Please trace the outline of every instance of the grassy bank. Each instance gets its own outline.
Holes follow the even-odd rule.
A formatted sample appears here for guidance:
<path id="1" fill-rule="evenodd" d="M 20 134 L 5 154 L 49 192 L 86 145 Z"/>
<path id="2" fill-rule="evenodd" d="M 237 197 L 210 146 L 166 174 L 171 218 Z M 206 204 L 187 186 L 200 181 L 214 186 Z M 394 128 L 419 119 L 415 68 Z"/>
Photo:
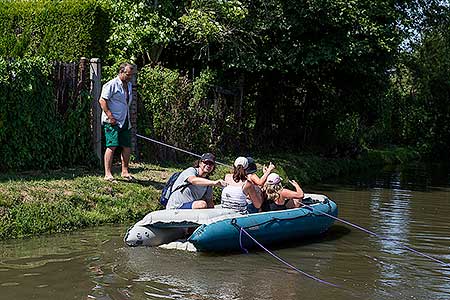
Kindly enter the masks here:
<path id="1" fill-rule="evenodd" d="M 137 183 L 117 179 L 117 182 L 105 182 L 100 171 L 90 170 L 82 168 L 42 172 L 29 172 L 0 175 L 0 239 L 13 238 L 73 230 L 78 228 L 109 223 L 134 223 L 150 211 L 160 208 L 158 201 L 161 188 L 172 172 L 190 165 L 186 164 L 175 167 L 165 167 L 149 164 L 131 164 L 131 171 L 137 179 Z M 367 169 L 388 164 L 394 164 L 416 160 L 420 157 L 413 151 L 401 148 L 384 151 L 371 151 L 356 159 L 330 159 L 304 154 L 299 155 L 285 154 L 261 158 L 255 157 L 258 163 L 262 164 L 272 161 L 278 166 L 276 170 L 284 179 L 294 178 L 303 184 L 318 182 L 325 178 L 356 172 L 363 172 Z M 213 177 L 220 178 L 229 170 L 225 167 L 219 167 Z M 221 194 L 217 188 L 215 194 L 216 198 Z"/>

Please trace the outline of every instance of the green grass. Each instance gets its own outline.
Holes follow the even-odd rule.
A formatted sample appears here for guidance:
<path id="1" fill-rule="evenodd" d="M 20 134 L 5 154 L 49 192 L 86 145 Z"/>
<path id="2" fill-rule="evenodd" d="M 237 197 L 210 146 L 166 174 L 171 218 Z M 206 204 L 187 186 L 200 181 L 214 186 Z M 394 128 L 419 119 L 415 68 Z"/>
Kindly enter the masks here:
<path id="1" fill-rule="evenodd" d="M 131 170 L 139 181 L 131 183 L 117 178 L 117 182 L 105 182 L 101 173 L 81 169 L 72 169 L 49 172 L 29 172 L 17 174 L 5 174 L 0 177 L 0 239 L 21 237 L 38 234 L 68 231 L 78 228 L 109 223 L 133 222 L 138 220 L 148 212 L 159 208 L 158 201 L 161 187 L 169 175 L 175 170 L 152 165 L 133 164 Z"/>

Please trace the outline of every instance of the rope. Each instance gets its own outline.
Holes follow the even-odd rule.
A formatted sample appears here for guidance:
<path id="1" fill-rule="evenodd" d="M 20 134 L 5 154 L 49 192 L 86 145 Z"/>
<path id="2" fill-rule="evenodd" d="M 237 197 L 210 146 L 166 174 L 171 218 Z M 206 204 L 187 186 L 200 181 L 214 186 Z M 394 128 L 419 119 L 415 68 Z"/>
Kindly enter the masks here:
<path id="1" fill-rule="evenodd" d="M 240 226 L 239 235 L 239 240 L 240 248 L 247 254 L 250 252 L 243 246 L 242 239 L 242 234 L 244 229 L 241 227 Z"/>
<path id="2" fill-rule="evenodd" d="M 139 134 L 136 134 L 137 137 L 162 145 L 179 151 L 183 152 L 196 157 L 201 158 L 201 155 L 185 150 L 168 144 L 143 136 Z M 229 165 L 225 164 L 218 161 L 216 161 L 216 164 L 222 165 L 228 167 L 232 167 Z"/>
<path id="3" fill-rule="evenodd" d="M 283 259 L 275 254 L 265 247 L 254 238 L 243 228 L 236 224 L 240 229 L 240 244 L 241 242 L 241 234 L 244 233 L 260 247 L 269 254 L 276 259 L 290 268 L 307 277 L 321 283 L 335 287 L 339 287 L 338 285 L 331 283 L 314 276 L 307 273 L 299 269 Z M 243 250 L 247 251 L 244 247 Z M 241 246 L 242 248 L 242 243 Z"/>
<path id="4" fill-rule="evenodd" d="M 389 238 L 385 238 L 379 235 L 374 232 L 345 220 L 321 211 L 317 212 L 336 220 L 365 232 L 380 239 L 384 239 L 385 240 L 394 242 L 398 244 L 402 247 L 414 253 L 427 258 L 433 261 L 441 264 L 448 267 L 450 265 L 441 260 L 440 260 L 429 255 L 421 252 L 402 243 L 396 240 Z M 308 205 L 303 204 L 303 206 L 309 209 L 314 212 L 314 208 Z"/>

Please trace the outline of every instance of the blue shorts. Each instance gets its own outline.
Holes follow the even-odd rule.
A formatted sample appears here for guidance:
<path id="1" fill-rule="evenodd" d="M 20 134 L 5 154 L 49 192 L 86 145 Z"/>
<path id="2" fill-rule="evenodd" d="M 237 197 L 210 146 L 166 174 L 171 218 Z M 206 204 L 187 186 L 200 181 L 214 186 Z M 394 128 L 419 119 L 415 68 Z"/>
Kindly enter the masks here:
<path id="1" fill-rule="evenodd" d="M 247 212 L 250 214 L 254 213 L 258 213 L 260 211 L 253 205 L 255 204 L 251 203 L 247 205 Z"/>
<path id="2" fill-rule="evenodd" d="M 177 209 L 192 209 L 192 206 L 194 201 L 189 202 L 185 203 L 180 207 Z"/>

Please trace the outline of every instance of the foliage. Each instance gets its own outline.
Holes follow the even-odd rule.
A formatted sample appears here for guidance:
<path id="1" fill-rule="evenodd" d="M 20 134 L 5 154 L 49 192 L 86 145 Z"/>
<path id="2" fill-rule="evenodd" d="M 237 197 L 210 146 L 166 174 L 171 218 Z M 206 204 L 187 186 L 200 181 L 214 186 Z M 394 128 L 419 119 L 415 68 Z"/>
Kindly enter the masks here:
<path id="1" fill-rule="evenodd" d="M 448 94 L 447 57 L 449 13 L 447 5 L 441 1 L 395 0 L 313 0 L 309 1 L 253 0 L 214 1 L 210 0 L 178 1 L 166 0 L 137 2 L 130 0 L 51 0 L 13 1 L 1 0 L 0 56 L 15 57 L 42 55 L 51 59 L 74 60 L 81 56 L 99 56 L 103 58 L 105 78 L 116 74 L 116 65 L 123 61 L 133 61 L 141 71 L 138 80 L 142 101 L 139 106 L 139 131 L 179 146 L 196 151 L 242 152 L 266 149 L 289 150 L 312 150 L 339 156 L 358 155 L 365 149 L 399 143 L 416 146 L 428 153 L 445 153 L 449 148 L 448 108 L 444 102 Z M 82 102 L 74 112 L 61 117 L 68 127 L 55 126 L 54 132 L 67 131 L 66 136 L 77 135 L 73 130 L 79 114 L 88 108 L 87 102 Z M 72 158 L 57 158 L 54 163 L 39 163 L 44 166 L 74 163 L 84 150 L 61 133 L 56 141 L 76 149 Z M 19 159 L 29 159 L 23 166 L 31 166 L 31 155 L 19 150 Z M 0 126 L 6 120 L 7 110 L 1 109 Z M 62 150 L 55 150 L 55 156 L 62 157 Z M 4 138 L 5 131 L 0 128 L 0 138 Z"/>
<path id="2" fill-rule="evenodd" d="M 105 40 L 108 34 L 109 26 L 108 16 L 97 0 L 65 0 L 61 1 L 47 0 L 24 0 L 16 1 L 0 0 L 0 33 L 0 57 L 24 57 L 41 56 L 52 60 L 69 61 L 77 61 L 82 57 L 105 57 Z"/>
<path id="3" fill-rule="evenodd" d="M 70 105 L 73 109 L 68 111 L 65 115 L 61 115 L 55 106 L 53 90 L 53 84 L 51 80 L 52 70 L 52 65 L 42 58 L 26 59 L 20 59 L 9 61 L 0 58 L 0 88 L 4 91 L 0 96 L 0 141 L 2 145 L 0 153 L 0 169 L 28 169 L 51 168 L 76 164 L 92 162 L 90 131 L 90 96 L 85 93 L 78 97 L 72 99 Z"/>
<path id="4" fill-rule="evenodd" d="M 411 104 L 420 100 L 407 100 L 396 86 L 397 78 L 407 79 L 410 66 L 401 50 L 408 50 L 414 34 L 430 31 L 445 20 L 446 9 L 435 0 L 424 3 L 415 0 L 377 1 L 359 0 L 345 1 L 341 0 L 285 1 L 280 0 L 258 1 L 159 1 L 151 3 L 137 3 L 127 0 L 117 2 L 108 2 L 112 12 L 113 30 L 109 40 L 113 62 L 132 59 L 142 66 L 160 64 L 171 70 L 192 76 L 205 70 L 212 70 L 215 74 L 215 86 L 202 96 L 204 100 L 198 103 L 206 112 L 214 100 L 215 110 L 207 127 L 199 126 L 200 134 L 208 130 L 218 141 L 233 140 L 233 147 L 209 144 L 223 151 L 242 151 L 274 148 L 295 149 L 312 149 L 336 155 L 354 155 L 366 148 L 375 147 L 412 139 L 414 132 L 423 132 L 421 116 L 426 108 Z M 155 133 L 162 131 L 160 109 L 148 110 L 143 123 L 155 123 Z M 178 99 L 189 92 L 175 77 L 169 80 L 175 86 L 163 88 Z M 242 91 L 240 102 L 216 92 L 218 88 Z M 167 124 L 180 122 L 181 115 L 170 110 L 163 117 Z M 174 143 L 190 145 L 191 135 L 178 136 Z M 431 137 L 420 142 L 419 147 L 431 149 L 431 138 L 435 133 L 423 133 Z"/>
<path id="5" fill-rule="evenodd" d="M 236 32 L 235 31 L 239 29 L 240 23 L 244 20 L 247 15 L 248 11 L 244 4 L 240 1 L 235 0 L 229 1 L 208 1 L 197 0 L 192 1 L 191 6 L 184 15 L 179 18 L 182 28 L 184 34 L 188 36 L 193 43 L 199 43 L 202 47 L 214 42 L 223 43 L 228 43 L 232 39 Z"/>
<path id="6" fill-rule="evenodd" d="M 444 3 L 437 1 L 430 1 L 426 3 L 419 3 L 410 14 L 418 17 L 414 22 L 415 37 L 409 40 L 409 49 L 403 53 L 392 75 L 392 82 L 389 95 L 392 103 L 393 115 L 393 123 L 396 133 L 396 142 L 416 147 L 425 156 L 429 158 L 439 156 L 446 155 L 450 149 L 450 129 L 448 125 L 450 118 L 450 112 L 448 104 L 448 99 L 450 95 L 450 76 L 448 72 L 450 68 L 450 61 L 448 56 L 450 37 L 449 25 L 450 21 L 450 8 Z"/>
<path id="7" fill-rule="evenodd" d="M 139 74 L 140 92 L 143 108 L 139 115 L 140 122 L 139 126 L 144 133 L 164 142 L 185 149 L 189 149 L 195 152 L 212 151 L 216 142 L 217 142 L 211 134 L 215 116 L 213 102 L 208 96 L 215 79 L 214 73 L 208 70 L 203 71 L 193 82 L 185 76 L 181 76 L 176 70 L 171 70 L 157 66 L 153 68 L 149 67 L 141 69 Z"/>
<path id="8" fill-rule="evenodd" d="M 117 1 L 113 0 L 104 0 L 107 4 L 111 12 L 111 25 L 112 29 L 108 41 L 110 52 L 108 60 L 111 64 L 122 60 L 138 62 L 142 65 L 157 62 L 163 49 L 169 42 L 175 38 L 174 29 L 177 25 L 176 19 L 169 17 L 179 9 L 178 5 L 172 3 L 172 1 L 157 1 L 153 3 L 146 1 L 121 0 Z"/>
<path id="9" fill-rule="evenodd" d="M 418 147 L 427 155 L 436 154 L 446 154 L 450 149 L 450 108 L 448 104 L 448 100 L 450 96 L 450 76 L 448 71 L 450 68 L 450 60 L 448 56 L 450 39 L 450 32 L 446 28 L 445 31 L 436 31 L 427 34 L 415 53 L 411 59 L 412 63 L 410 68 L 411 72 L 414 94 L 410 95 L 404 100 L 409 102 L 410 108 L 408 118 L 404 128 L 408 130 L 405 136 L 405 140 L 414 141 L 412 144 Z"/>
<path id="10" fill-rule="evenodd" d="M 406 20 L 404 1 L 380 1 L 376 2 L 365 0 L 341 1 L 322 0 L 289 2 L 277 0 L 263 1 L 216 1 L 198 0 L 186 5 L 185 13 L 176 20 L 180 33 L 175 32 L 176 40 L 165 45 L 165 55 L 160 57 L 162 65 L 184 70 L 209 68 L 218 71 L 218 85 L 242 88 L 245 84 L 243 111 L 238 117 L 243 120 L 232 119 L 248 126 L 241 130 L 253 136 L 246 139 L 245 145 L 255 148 L 262 146 L 268 148 L 283 144 L 289 149 L 321 144 L 319 137 L 336 142 L 336 128 L 348 115 L 357 116 L 361 132 L 371 131 L 369 135 L 362 135 L 354 140 L 363 145 L 377 144 L 389 126 L 383 126 L 383 130 L 370 130 L 389 119 L 390 109 L 381 103 L 388 89 L 389 83 L 388 70 L 396 60 L 399 46 L 404 36 L 398 25 Z"/>

